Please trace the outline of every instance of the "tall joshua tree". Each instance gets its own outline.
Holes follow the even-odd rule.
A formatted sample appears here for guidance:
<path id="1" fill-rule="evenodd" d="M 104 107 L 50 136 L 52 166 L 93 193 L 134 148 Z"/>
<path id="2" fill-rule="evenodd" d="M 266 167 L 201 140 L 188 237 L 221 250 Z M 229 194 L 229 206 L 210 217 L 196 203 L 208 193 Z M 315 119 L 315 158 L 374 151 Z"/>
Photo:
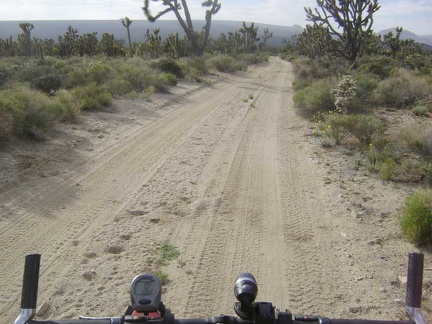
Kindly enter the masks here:
<path id="1" fill-rule="evenodd" d="M 129 44 L 130 55 L 133 56 L 132 46 L 130 34 L 130 30 L 129 28 L 132 23 L 132 19 L 131 21 L 128 17 L 125 17 L 124 21 L 123 19 L 122 22 L 123 26 L 126 27 L 128 36 L 128 40 Z"/>
<path id="2" fill-rule="evenodd" d="M 317 0 L 318 9 L 305 8 L 306 15 L 307 19 L 315 24 L 322 26 L 327 27 L 335 40 L 337 52 L 349 60 L 354 61 L 357 57 L 361 53 L 366 41 L 372 32 L 373 18 L 374 13 L 381 8 L 377 0 Z"/>
<path id="3" fill-rule="evenodd" d="M 166 9 L 153 16 L 150 10 L 149 0 L 144 0 L 144 5 L 142 8 L 147 18 L 150 22 L 154 22 L 162 16 L 170 12 L 173 12 L 184 31 L 191 44 L 194 54 L 198 56 L 203 54 L 207 46 L 211 24 L 211 22 L 213 15 L 217 14 L 221 7 L 219 0 L 207 0 L 202 3 L 203 7 L 207 8 L 205 18 L 205 25 L 203 29 L 202 37 L 194 28 L 188 5 L 186 0 L 153 0 L 153 2 L 161 2 Z"/>
<path id="4" fill-rule="evenodd" d="M 31 43 L 32 41 L 31 36 L 31 32 L 34 27 L 34 25 L 29 23 L 20 23 L 19 26 L 22 30 L 23 32 L 20 36 L 20 38 L 22 38 L 24 48 L 24 52 L 23 50 L 25 56 L 31 56 Z"/>

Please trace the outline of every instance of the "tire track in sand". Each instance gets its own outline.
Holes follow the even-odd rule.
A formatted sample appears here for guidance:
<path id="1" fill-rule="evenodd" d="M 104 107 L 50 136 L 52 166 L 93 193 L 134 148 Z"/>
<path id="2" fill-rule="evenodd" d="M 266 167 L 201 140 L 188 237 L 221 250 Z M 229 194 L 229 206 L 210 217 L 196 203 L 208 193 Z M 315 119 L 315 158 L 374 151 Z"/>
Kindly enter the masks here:
<path id="1" fill-rule="evenodd" d="M 33 252 L 43 253 L 43 269 L 40 280 L 44 280 L 44 290 L 49 291 L 53 289 L 68 270 L 81 256 L 70 252 L 73 241 L 97 232 L 101 222 L 107 222 L 126 206 L 136 192 L 154 173 L 175 150 L 180 140 L 188 134 L 193 126 L 215 110 L 213 105 L 204 106 L 194 100 L 198 94 L 194 93 L 187 102 L 172 106 L 170 113 L 141 130 L 106 153 L 101 160 L 95 162 L 85 174 L 77 179 L 80 185 L 72 202 L 68 203 L 71 199 L 70 184 L 61 184 L 57 186 L 45 188 L 41 199 L 27 209 L 26 204 L 31 205 L 28 199 L 23 199 L 22 207 L 18 206 L 19 199 L 15 199 L 13 203 L 24 210 L 23 214 L 15 224 L 4 230 L 0 238 L 0 243 L 3 248 L 0 252 L 0 276 L 6 297 L 1 300 L 0 311 L 1 315 L 7 314 L 19 298 L 22 263 L 25 254 Z M 231 101 L 237 93 L 227 89 L 221 97 L 216 99 L 219 105 L 223 105 Z M 212 91 L 209 87 L 198 95 L 201 96 Z"/>

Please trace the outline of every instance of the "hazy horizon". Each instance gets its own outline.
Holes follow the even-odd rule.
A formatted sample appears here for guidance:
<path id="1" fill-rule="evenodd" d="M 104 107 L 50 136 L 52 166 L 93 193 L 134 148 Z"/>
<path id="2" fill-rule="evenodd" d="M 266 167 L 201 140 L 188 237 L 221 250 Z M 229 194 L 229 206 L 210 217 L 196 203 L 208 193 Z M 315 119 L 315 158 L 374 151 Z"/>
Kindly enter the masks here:
<path id="1" fill-rule="evenodd" d="M 126 16 L 133 20 L 146 20 L 142 10 L 143 1 L 129 0 L 123 0 L 107 5 L 105 0 L 77 0 L 73 2 L 62 0 L 35 0 L 30 3 L 20 0 L 4 0 L 0 13 L 0 21 L 29 21 L 70 20 L 118 20 Z M 220 12 L 212 19 L 222 21 L 245 21 L 278 26 L 289 26 L 298 25 L 302 27 L 309 23 L 305 18 L 304 7 L 317 8 L 316 0 L 220 0 L 222 7 Z M 432 15 L 432 0 L 380 0 L 381 9 L 375 13 L 373 29 L 379 31 L 400 26 L 418 35 L 432 35 L 432 25 L 429 20 Z M 203 20 L 205 11 L 201 6 L 202 0 L 189 0 L 188 4 L 193 20 Z M 150 1 L 151 11 L 156 14 L 162 7 L 159 3 Z M 174 14 L 165 15 L 163 20 L 175 20 Z"/>

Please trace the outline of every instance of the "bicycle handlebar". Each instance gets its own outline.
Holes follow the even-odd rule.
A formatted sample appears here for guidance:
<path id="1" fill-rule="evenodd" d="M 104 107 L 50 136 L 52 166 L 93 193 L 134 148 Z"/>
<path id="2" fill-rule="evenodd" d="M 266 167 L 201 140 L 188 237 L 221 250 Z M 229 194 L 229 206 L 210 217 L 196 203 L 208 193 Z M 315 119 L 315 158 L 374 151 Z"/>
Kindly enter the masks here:
<path id="1" fill-rule="evenodd" d="M 316 317 L 314 321 L 305 321 L 293 320 L 290 324 L 415 324 L 415 322 L 411 320 L 392 321 L 380 320 L 370 320 L 348 319 L 338 319 L 320 318 Z M 30 324 L 103 324 L 118 324 L 135 323 L 133 322 L 125 322 L 123 318 L 108 318 L 106 319 L 82 320 L 81 319 L 69 320 L 55 320 L 41 321 L 31 320 L 26 323 Z M 207 319 L 178 319 L 174 321 L 174 324 L 214 324 L 218 323 L 229 324 L 253 324 L 253 321 L 245 321 L 235 317 L 231 317 L 228 322 L 214 322 L 211 318 Z"/>
<path id="2" fill-rule="evenodd" d="M 293 316 L 288 310 L 284 311 L 276 310 L 271 303 L 263 302 L 253 302 L 256 296 L 257 289 L 255 279 L 250 273 L 241 273 L 235 282 L 235 296 L 239 301 L 234 308 L 239 317 L 222 315 L 205 318 L 175 319 L 173 314 L 163 306 L 164 311 L 154 317 L 141 313 L 137 315 L 127 310 L 125 314 L 119 317 L 88 318 L 57 320 L 33 320 L 36 308 L 40 258 L 38 254 L 26 256 L 21 303 L 21 311 L 19 317 L 15 320 L 15 324 L 126 324 L 130 323 L 159 324 L 422 324 L 426 323 L 421 313 L 422 280 L 424 256 L 420 253 L 410 253 L 409 258 L 406 299 L 407 307 L 407 313 L 411 319 L 394 321 L 381 320 L 345 319 L 332 319 L 314 316 Z"/>

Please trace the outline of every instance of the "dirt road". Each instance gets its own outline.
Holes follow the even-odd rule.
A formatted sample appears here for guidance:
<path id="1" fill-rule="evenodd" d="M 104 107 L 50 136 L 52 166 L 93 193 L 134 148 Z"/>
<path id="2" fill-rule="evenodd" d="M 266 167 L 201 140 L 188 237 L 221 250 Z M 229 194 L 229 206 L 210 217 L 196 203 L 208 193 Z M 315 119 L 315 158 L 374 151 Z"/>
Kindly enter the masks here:
<path id="1" fill-rule="evenodd" d="M 396 319 L 401 315 L 404 287 L 396 279 L 405 272 L 405 254 L 415 249 L 401 240 L 396 230 L 395 209 L 404 190 L 383 184 L 371 185 L 364 178 L 358 177 L 350 182 L 336 165 L 330 165 L 312 143 L 306 122 L 296 114 L 292 100 L 293 69 L 289 63 L 273 58 L 269 64 L 256 67 L 241 75 L 221 77 L 219 81 L 171 99 L 165 104 L 148 109 L 146 102 L 133 109 L 141 111 L 126 128 L 105 120 L 105 129 L 95 127 L 100 142 L 78 154 L 65 149 L 67 168 L 59 168 L 36 179 L 26 178 L 26 185 L 3 186 L 0 192 L 0 319 L 2 323 L 11 322 L 17 314 L 24 255 L 33 252 L 42 253 L 39 303 L 46 302 L 49 306 L 47 316 L 51 318 L 84 315 L 119 315 L 129 303 L 128 285 L 136 274 L 148 270 L 158 253 L 157 247 L 170 243 L 180 251 L 180 257 L 161 268 L 169 279 L 162 300 L 180 317 L 232 313 L 234 278 L 242 271 L 251 271 L 259 283 L 259 298 L 297 313 L 317 313 L 330 316 L 381 318 Z M 392 198 L 382 196 L 362 200 L 363 207 L 380 203 L 385 217 L 376 209 L 359 218 L 349 206 L 373 190 L 382 191 L 381 185 L 392 191 Z M 83 138 L 79 145 L 89 145 Z"/>

